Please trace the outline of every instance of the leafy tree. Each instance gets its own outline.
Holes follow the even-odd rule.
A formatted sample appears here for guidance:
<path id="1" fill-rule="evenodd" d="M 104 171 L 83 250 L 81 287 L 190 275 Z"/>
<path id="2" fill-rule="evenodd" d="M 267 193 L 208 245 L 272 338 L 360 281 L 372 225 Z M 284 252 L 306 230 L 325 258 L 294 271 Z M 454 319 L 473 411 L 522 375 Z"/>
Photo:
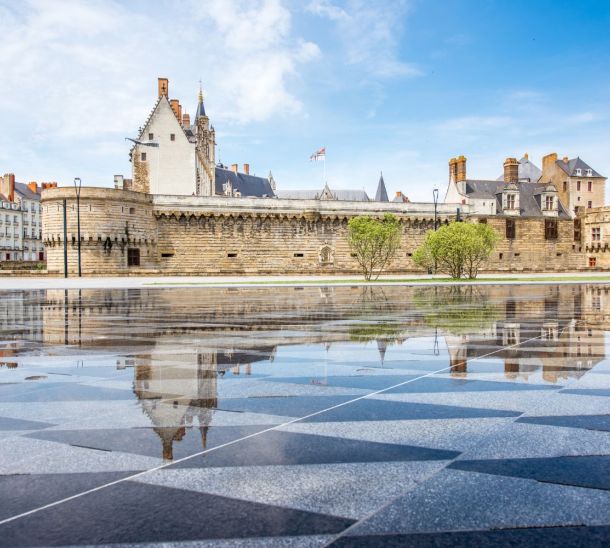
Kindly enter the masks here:
<path id="1" fill-rule="evenodd" d="M 414 262 L 420 266 L 427 268 L 434 266 L 439 270 L 448 274 L 453 278 L 458 279 L 463 277 L 476 278 L 479 270 L 484 261 L 488 259 L 499 238 L 497 232 L 486 224 L 461 222 L 453 222 L 440 228 L 436 231 L 429 231 L 422 246 L 417 249 L 413 255 Z"/>
<path id="2" fill-rule="evenodd" d="M 400 224 L 398 218 L 391 214 L 385 214 L 383 218 L 379 219 L 368 216 L 360 216 L 350 219 L 348 226 L 348 241 L 350 248 L 354 254 L 366 280 L 377 279 L 385 267 L 394 257 L 400 246 Z"/>

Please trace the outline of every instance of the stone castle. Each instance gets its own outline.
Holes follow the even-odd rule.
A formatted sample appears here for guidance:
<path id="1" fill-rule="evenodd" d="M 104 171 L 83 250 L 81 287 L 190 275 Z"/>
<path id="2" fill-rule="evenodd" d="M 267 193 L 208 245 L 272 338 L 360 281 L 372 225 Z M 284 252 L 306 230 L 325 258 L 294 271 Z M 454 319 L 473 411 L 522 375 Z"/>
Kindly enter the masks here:
<path id="1" fill-rule="evenodd" d="M 361 191 L 323 189 L 319 191 L 279 191 L 272 174 L 265 178 L 252 176 L 246 163 L 240 173 L 237 163 L 229 168 L 216 162 L 215 130 L 206 113 L 201 89 L 193 121 L 177 99 L 169 99 L 169 80 L 162 78 L 158 82 L 158 101 L 131 147 L 132 177 L 115 176 L 115 189 L 83 187 L 80 195 L 82 268 L 84 274 L 358 274 L 359 267 L 347 244 L 347 225 L 352 216 L 394 214 L 400 219 L 403 244 L 387 271 L 394 273 L 417 272 L 411 256 L 434 224 L 435 213 L 440 224 L 456 220 L 487 223 L 503 237 L 484 268 L 488 271 L 559 271 L 610 266 L 608 244 L 603 245 L 610 209 L 604 208 L 605 178 L 582 160 L 545 156 L 540 170 L 525 155 L 520 161 L 508 157 L 497 180 L 468 179 L 465 157 L 450 159 L 447 191 L 443 203 L 414 203 L 400 195 L 390 203 L 382 176 L 374 201 Z M 67 240 L 68 272 L 77 272 L 76 196 L 73 188 L 47 188 L 42 195 L 43 234 L 49 272 L 64 272 L 64 240 Z M 65 238 L 63 200 L 67 205 Z"/>

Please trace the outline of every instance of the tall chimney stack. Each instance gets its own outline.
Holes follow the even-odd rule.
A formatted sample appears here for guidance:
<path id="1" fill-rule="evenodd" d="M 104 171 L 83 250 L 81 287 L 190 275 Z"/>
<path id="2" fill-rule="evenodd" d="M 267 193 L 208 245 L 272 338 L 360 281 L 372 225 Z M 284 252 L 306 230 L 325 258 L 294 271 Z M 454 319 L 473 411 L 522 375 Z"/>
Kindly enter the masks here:
<path id="1" fill-rule="evenodd" d="M 185 112 L 182 116 L 182 123 L 183 127 L 187 128 L 190 127 L 190 115 L 186 113 Z"/>
<path id="2" fill-rule="evenodd" d="M 2 183 L 0 186 L 0 191 L 10 202 L 14 202 L 15 182 L 15 177 L 13 173 L 8 173 L 1 179 Z"/>
<path id="3" fill-rule="evenodd" d="M 452 157 L 449 161 L 449 181 L 452 182 L 456 182 L 457 180 L 457 159 Z"/>
<path id="4" fill-rule="evenodd" d="M 456 180 L 457 182 L 466 181 L 466 162 L 467 160 L 465 156 L 462 155 L 456 158 L 457 165 Z"/>
<path id="5" fill-rule="evenodd" d="M 38 187 L 37 182 L 33 181 L 28 183 L 27 186 L 33 193 L 37 193 L 38 191 Z"/>
<path id="6" fill-rule="evenodd" d="M 506 158 L 506 159 L 503 165 L 504 167 L 504 181 L 508 183 L 518 183 L 519 179 L 518 169 L 519 167 L 519 163 L 516 158 Z"/>
<path id="7" fill-rule="evenodd" d="M 181 118 L 179 111 L 180 110 L 179 101 L 176 99 L 171 99 L 170 101 L 170 105 L 176 117 L 180 120 Z"/>
<path id="8" fill-rule="evenodd" d="M 248 175 L 249 175 L 249 167 L 250 167 L 248 163 L 244 163 L 243 166 L 243 172 Z"/>
<path id="9" fill-rule="evenodd" d="M 158 78 L 158 97 L 166 96 L 167 97 L 169 93 L 169 83 L 167 78 Z"/>
<path id="10" fill-rule="evenodd" d="M 233 171 L 235 173 L 239 172 L 238 171 L 238 164 L 232 164 L 231 167 L 231 171 Z"/>
<path id="11" fill-rule="evenodd" d="M 558 158 L 557 153 L 551 153 L 543 157 L 542 162 L 542 170 L 545 175 L 547 174 L 550 169 L 552 169 L 553 164 L 554 165 Z"/>

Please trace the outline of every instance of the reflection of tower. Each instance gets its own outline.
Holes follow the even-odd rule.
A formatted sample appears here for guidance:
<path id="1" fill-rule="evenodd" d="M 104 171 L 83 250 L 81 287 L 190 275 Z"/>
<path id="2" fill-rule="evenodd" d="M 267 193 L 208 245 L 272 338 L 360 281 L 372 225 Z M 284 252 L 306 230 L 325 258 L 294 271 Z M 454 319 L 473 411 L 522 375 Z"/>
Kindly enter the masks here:
<path id="1" fill-rule="evenodd" d="M 208 428 L 213 416 L 213 412 L 217 405 L 217 352 L 198 353 L 194 354 L 185 354 L 178 357 L 172 356 L 171 365 L 160 360 L 138 360 L 143 362 L 135 366 L 134 392 L 140 401 L 142 408 L 152 421 L 154 429 L 161 439 L 164 459 L 171 460 L 173 456 L 173 443 L 183 439 L 188 429 L 193 428 L 196 422 L 200 432 L 202 444 L 205 449 Z"/>
<path id="2" fill-rule="evenodd" d="M 387 344 L 385 340 L 381 339 L 377 339 L 377 346 L 380 357 L 380 361 L 382 366 L 384 365 L 385 356 L 387 348 Z"/>

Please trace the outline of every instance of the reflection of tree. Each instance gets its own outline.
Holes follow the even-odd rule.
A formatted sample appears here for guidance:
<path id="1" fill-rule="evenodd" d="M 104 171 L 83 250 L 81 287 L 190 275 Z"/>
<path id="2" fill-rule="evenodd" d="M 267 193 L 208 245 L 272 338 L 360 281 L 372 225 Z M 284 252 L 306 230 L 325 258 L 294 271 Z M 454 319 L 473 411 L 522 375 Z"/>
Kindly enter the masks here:
<path id="1" fill-rule="evenodd" d="M 501 311 L 490 300 L 486 290 L 473 285 L 466 286 L 440 286 L 429 288 L 415 288 L 413 295 L 413 303 L 422 315 L 425 323 L 433 327 L 438 328 L 449 334 L 460 335 L 476 332 L 490 327 L 501 319 Z"/>
<path id="2" fill-rule="evenodd" d="M 374 340 L 394 341 L 405 339 L 402 335 L 404 331 L 404 326 L 395 322 L 381 321 L 383 322 L 362 322 L 350 326 L 348 332 L 350 341 L 359 342 L 368 342 Z"/>

